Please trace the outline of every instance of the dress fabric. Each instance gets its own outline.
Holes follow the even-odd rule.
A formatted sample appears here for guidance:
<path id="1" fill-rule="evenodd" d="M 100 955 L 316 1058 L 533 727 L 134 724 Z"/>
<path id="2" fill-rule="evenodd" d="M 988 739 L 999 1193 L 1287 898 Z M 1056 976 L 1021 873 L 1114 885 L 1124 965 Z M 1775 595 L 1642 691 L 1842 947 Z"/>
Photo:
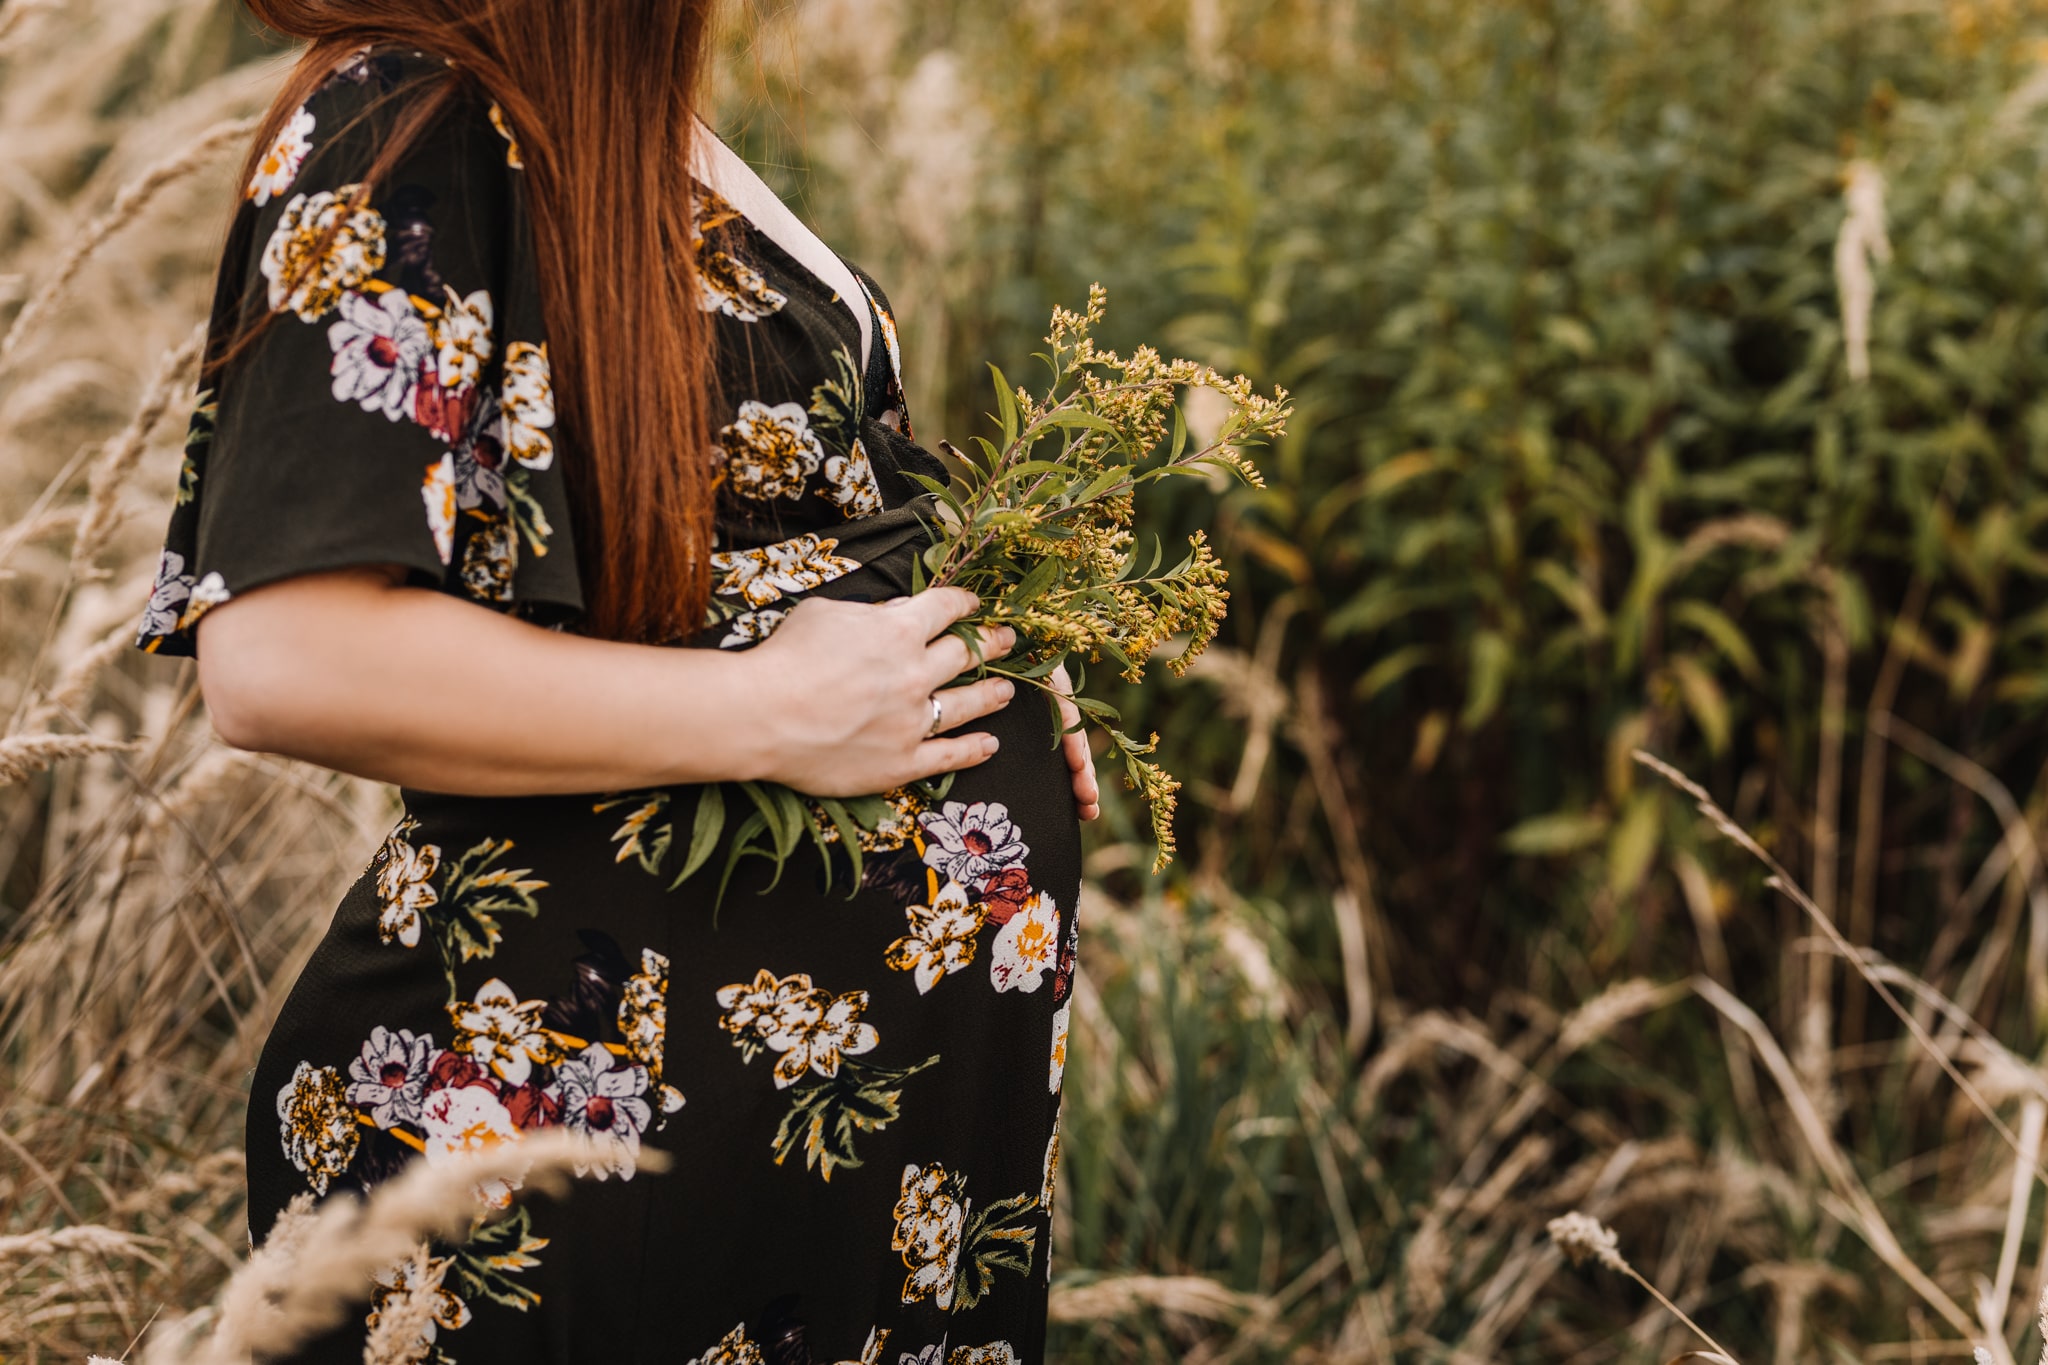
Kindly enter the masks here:
<path id="1" fill-rule="evenodd" d="M 678 886 L 700 788 L 486 799 L 404 790 L 404 815 L 363 870 L 284 1005 L 253 1077 L 248 1136 L 250 1228 L 259 1240 L 294 1196 L 368 1190 L 403 1167 L 556 1127 L 576 1134 L 586 1175 L 561 1199 L 479 1190 L 479 1229 L 466 1243 L 431 1248 L 440 1286 L 416 1358 L 486 1365 L 606 1360 L 718 1365 L 991 1365 L 1042 1360 L 1060 1096 L 1076 939 L 1079 830 L 1048 710 L 1026 699 L 986 721 L 1003 748 L 937 800 L 890 793 L 895 818 L 864 844 L 857 889 L 838 829 L 817 812 L 835 867 L 805 840 L 774 887 L 765 861 L 743 861 L 717 902 L 722 853 Z M 516 134 L 483 94 L 467 90 L 366 196 L 357 185 L 419 83 L 461 78 L 422 53 L 373 49 L 351 59 L 289 121 L 248 187 L 222 262 L 211 349 L 228 360 L 198 401 L 165 549 L 137 642 L 150 652 L 191 655 L 201 615 L 236 593 L 296 573 L 360 564 L 403 565 L 411 581 L 554 628 L 572 625 L 582 605 L 561 470 L 575 455 L 556 421 Z M 911 438 L 894 325 L 879 288 L 859 275 L 877 339 L 865 368 L 848 304 L 707 189 L 679 183 L 690 198 L 701 293 L 719 352 L 714 428 L 724 461 L 713 577 L 716 622 L 689 646 L 750 648 L 806 593 L 874 601 L 909 590 L 903 566 L 919 535 L 912 475 L 944 472 Z M 529 725 L 518 678 L 477 677 L 474 696 L 421 698 L 457 725 Z M 292 1358 L 351 1363 L 413 1273 L 406 1262 L 378 1275 L 367 1311 Z M 268 312 L 253 341 L 222 349 Z"/>

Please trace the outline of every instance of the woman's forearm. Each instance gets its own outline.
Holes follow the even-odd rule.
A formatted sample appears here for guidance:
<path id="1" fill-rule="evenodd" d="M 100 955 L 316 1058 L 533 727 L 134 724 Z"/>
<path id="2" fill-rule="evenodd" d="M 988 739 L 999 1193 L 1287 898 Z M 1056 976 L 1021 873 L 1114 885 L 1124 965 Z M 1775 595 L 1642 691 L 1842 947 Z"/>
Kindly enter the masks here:
<path id="1" fill-rule="evenodd" d="M 584 792 L 760 776 L 771 764 L 765 727 L 744 721 L 774 703 L 774 680 L 742 653 L 623 644 L 550 631 L 433 591 L 395 586 L 384 570 L 366 569 L 311 575 L 261 588 L 214 609 L 201 623 L 201 684 L 218 730 L 230 745 L 284 754 L 362 776 L 426 790 L 479 796 Z"/>

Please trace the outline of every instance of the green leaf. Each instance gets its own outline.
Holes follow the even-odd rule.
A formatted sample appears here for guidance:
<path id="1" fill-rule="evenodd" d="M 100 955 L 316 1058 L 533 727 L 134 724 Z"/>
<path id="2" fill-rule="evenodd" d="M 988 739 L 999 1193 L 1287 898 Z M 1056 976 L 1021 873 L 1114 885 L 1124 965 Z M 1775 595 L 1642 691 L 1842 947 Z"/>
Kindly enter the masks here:
<path id="1" fill-rule="evenodd" d="M 716 783 L 703 784 L 694 818 L 688 854 L 682 869 L 670 885 L 671 891 L 679 886 L 708 860 L 722 832 L 725 818 L 725 801 L 721 785 Z"/>
<path id="2" fill-rule="evenodd" d="M 1002 430 L 1005 446 L 1014 443 L 1019 435 L 1022 423 L 1021 415 L 1014 389 L 997 366 L 991 363 L 989 367 L 997 394 L 998 408 L 997 419 Z"/>
<path id="3" fill-rule="evenodd" d="M 1762 670 L 1757 656 L 1743 632 L 1727 615 L 1711 604 L 1695 599 L 1685 599 L 1671 606 L 1668 615 L 1673 622 L 1688 625 L 1707 637 L 1745 679 L 1753 683 L 1762 682 Z"/>
<path id="4" fill-rule="evenodd" d="M 858 835 L 864 831 L 844 802 L 830 798 L 819 798 L 818 804 L 839 834 L 840 842 L 848 854 L 851 867 L 851 883 L 848 893 L 849 898 L 858 893 L 863 875 L 863 853 Z M 884 813 L 889 810 L 887 802 L 876 799 Z M 873 823 L 878 825 L 885 815 L 876 817 Z M 827 852 L 828 867 L 831 858 Z"/>
<path id="5" fill-rule="evenodd" d="M 1501 845 L 1509 852 L 1526 856 L 1545 856 L 1572 852 L 1592 845 L 1606 834 L 1612 823 L 1607 815 L 1593 811 L 1561 811 L 1531 818 L 1515 825 L 1502 836 Z"/>
<path id="6" fill-rule="evenodd" d="M 1506 638 L 1497 631 L 1488 629 L 1476 632 L 1471 645 L 1471 671 L 1466 705 L 1460 719 L 1461 725 L 1468 730 L 1476 729 L 1492 717 L 1498 707 L 1512 663 L 1511 649 Z"/>

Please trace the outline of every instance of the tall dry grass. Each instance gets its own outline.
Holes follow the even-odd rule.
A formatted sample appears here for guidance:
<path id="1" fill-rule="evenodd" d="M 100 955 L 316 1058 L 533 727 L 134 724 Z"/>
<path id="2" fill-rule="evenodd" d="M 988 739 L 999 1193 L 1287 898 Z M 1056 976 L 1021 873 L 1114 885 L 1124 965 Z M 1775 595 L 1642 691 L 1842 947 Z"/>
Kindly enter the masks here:
<path id="1" fill-rule="evenodd" d="M 1212 857 L 1170 886 L 1136 887 L 1133 846 L 1106 837 L 1093 846 L 1055 1227 L 1058 1360 L 1281 1362 L 1666 1360 L 1697 1345 L 1744 1362 L 2014 1360 L 2048 1278 L 2038 1185 L 2048 1078 L 1999 1003 L 2007 984 L 2044 999 L 2044 802 L 1890 714 L 1883 675 L 1867 699 L 1836 690 L 1833 713 L 1872 716 L 1867 743 L 1909 755 L 2000 834 L 1952 874 L 1971 907 L 1932 962 L 1898 965 L 1835 928 L 1835 888 L 1750 887 L 1728 856 L 1775 856 L 1716 806 L 1664 852 L 1686 914 L 1655 931 L 1691 939 L 1698 970 L 1636 977 L 1571 942 L 1550 941 L 1540 982 L 1498 982 L 1481 1009 L 1423 1005 L 1461 962 L 1390 964 L 1383 904 L 1391 868 L 1375 863 L 1320 679 L 1282 662 L 1290 608 L 1271 609 L 1250 639 L 1207 660 L 1226 777 L 1198 796 L 1224 828 L 1257 805 L 1328 822 L 1334 893 L 1307 904 L 1235 888 Z M 125 650 L 153 565 L 236 141 L 280 69 L 214 0 L 10 0 L 0 6 L 0 836 L 0 1360 L 130 1357 L 149 1323 L 176 1323 L 151 1350 L 242 1360 L 261 1338 L 215 1336 L 214 1296 L 294 1290 L 298 1276 L 245 1258 L 240 1152 L 247 1074 L 278 1001 L 392 813 L 388 792 L 310 768 L 223 749 L 208 731 L 189 669 Z M 1111 34 L 1185 43 L 1190 78 L 1218 89 L 1244 78 L 1232 6 L 1141 0 L 1091 26 L 1053 0 L 1006 9 L 811 0 L 757 9 L 724 65 L 724 99 L 808 151 L 901 307 L 927 413 L 967 368 L 977 242 L 1032 210 L 1032 168 L 1004 161 L 1018 143 L 980 92 L 969 28 L 977 18 L 1038 25 L 1030 58 L 1075 79 Z M 1843 221 L 1844 332 L 1866 344 L 1882 226 L 1868 180 Z M 1772 913 L 1776 894 L 1791 912 L 1763 935 L 1787 961 L 1817 965 L 1787 1001 L 1757 979 L 1729 938 Z M 1329 62 L 1356 61 L 1357 4 L 1275 5 L 1273 24 L 1315 25 Z M 1847 1030 L 1832 1008 L 1838 981 L 1897 1027 Z M 1823 833 L 1832 817 L 1778 807 L 1773 823 Z M 1136 140 L 1125 146 L 1134 193 L 1151 183 Z"/>

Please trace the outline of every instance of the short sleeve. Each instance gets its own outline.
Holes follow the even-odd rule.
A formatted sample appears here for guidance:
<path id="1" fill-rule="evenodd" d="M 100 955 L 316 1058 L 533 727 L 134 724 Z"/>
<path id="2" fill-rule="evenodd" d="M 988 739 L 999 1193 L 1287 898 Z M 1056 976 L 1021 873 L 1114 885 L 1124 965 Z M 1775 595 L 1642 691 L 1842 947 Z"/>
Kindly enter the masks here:
<path id="1" fill-rule="evenodd" d="M 147 651 L 193 655 L 199 617 L 235 594 L 297 574 L 375 563 L 402 565 L 411 582 L 553 625 L 583 609 L 556 440 L 554 400 L 518 152 L 495 108 L 463 88 L 428 121 L 391 168 L 364 184 L 395 126 L 429 83 L 456 79 L 437 58 L 383 52 L 359 54 L 288 119 L 243 193 L 221 265 L 202 380 L 166 541 L 136 642 Z"/>

